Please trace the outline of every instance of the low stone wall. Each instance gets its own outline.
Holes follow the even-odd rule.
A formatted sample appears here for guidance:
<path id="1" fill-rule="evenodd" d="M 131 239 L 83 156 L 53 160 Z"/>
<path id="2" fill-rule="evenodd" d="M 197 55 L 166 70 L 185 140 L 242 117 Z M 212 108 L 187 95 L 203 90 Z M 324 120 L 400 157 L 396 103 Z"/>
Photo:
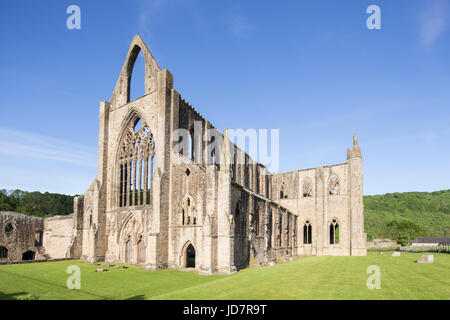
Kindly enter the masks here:
<path id="1" fill-rule="evenodd" d="M 400 246 L 396 241 L 389 239 L 373 239 L 375 240 L 366 243 L 367 249 L 377 249 L 392 248 L 394 249 L 399 247 Z"/>
<path id="2" fill-rule="evenodd" d="M 43 259 L 37 260 L 17 261 L 0 262 L 0 265 L 4 265 L 21 264 L 35 263 L 52 262 L 62 261 L 73 260 L 70 258 L 65 258 L 63 259 L 51 259 L 47 260 Z"/>

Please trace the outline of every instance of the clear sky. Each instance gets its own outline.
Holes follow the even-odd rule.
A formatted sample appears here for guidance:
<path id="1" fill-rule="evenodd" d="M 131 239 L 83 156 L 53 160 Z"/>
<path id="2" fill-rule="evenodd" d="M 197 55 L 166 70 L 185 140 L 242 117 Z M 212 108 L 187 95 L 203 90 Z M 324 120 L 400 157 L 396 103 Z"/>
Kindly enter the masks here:
<path id="1" fill-rule="evenodd" d="M 280 128 L 280 172 L 346 162 L 346 148 L 351 147 L 353 134 L 358 133 L 363 154 L 364 194 L 412 191 L 431 191 L 450 188 L 450 0 L 436 0 L 268 1 L 147 0 L 113 1 L 94 0 L 76 1 L 55 0 L 35 1 L 16 0 L 2 3 L 0 14 L 1 51 L 0 56 L 0 188 L 47 191 L 74 194 L 84 193 L 96 175 L 99 100 L 109 100 L 133 36 L 140 33 L 160 66 L 174 74 L 174 88 L 218 128 Z M 370 30 L 366 27 L 367 7 L 373 3 L 381 8 L 381 30 Z M 74 3 L 81 8 L 81 30 L 68 30 L 66 8 Z M 132 95 L 136 97 L 143 88 L 143 72 L 138 60 L 133 77 Z"/>

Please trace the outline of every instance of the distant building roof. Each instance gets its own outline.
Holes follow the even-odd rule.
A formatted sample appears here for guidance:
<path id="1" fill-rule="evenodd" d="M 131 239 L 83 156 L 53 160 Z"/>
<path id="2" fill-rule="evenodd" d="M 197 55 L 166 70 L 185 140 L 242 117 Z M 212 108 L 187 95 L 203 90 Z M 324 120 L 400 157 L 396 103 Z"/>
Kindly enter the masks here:
<path id="1" fill-rule="evenodd" d="M 411 243 L 439 243 L 439 245 L 450 245 L 450 238 L 442 237 L 418 237 L 411 241 Z"/>

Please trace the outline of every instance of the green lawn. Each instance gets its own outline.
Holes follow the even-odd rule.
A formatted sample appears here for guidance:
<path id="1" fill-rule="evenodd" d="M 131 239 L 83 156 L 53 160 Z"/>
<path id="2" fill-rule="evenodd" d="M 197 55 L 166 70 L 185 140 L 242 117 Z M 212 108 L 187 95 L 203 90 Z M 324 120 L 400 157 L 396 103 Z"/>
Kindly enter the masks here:
<path id="1" fill-rule="evenodd" d="M 435 263 L 431 265 L 415 263 L 422 253 L 402 253 L 400 258 L 391 257 L 391 252 L 384 252 L 383 256 L 377 252 L 369 252 L 367 257 L 315 257 L 303 258 L 284 264 L 255 269 L 247 269 L 233 275 L 200 276 L 193 272 L 186 272 L 167 270 L 153 272 L 145 271 L 140 267 L 131 266 L 120 270 L 116 264 L 103 273 L 93 272 L 98 266 L 78 261 L 70 261 L 0 266 L 0 299 L 166 299 L 446 299 L 450 299 L 450 254 L 435 254 Z M 73 263 L 81 268 L 81 290 L 70 290 L 65 287 L 68 276 L 65 269 Z M 366 272 L 369 265 L 378 265 L 381 270 L 381 289 L 368 290 L 366 283 L 369 276 Z"/>

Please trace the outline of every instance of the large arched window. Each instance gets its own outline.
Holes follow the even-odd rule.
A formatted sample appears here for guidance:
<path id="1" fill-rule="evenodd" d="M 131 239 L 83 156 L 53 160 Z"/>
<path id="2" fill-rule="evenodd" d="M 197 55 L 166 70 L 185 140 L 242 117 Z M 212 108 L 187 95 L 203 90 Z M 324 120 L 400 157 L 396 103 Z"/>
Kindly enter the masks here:
<path id="1" fill-rule="evenodd" d="M 330 234 L 330 244 L 332 245 L 339 244 L 339 225 L 336 219 L 333 219 L 330 223 L 330 228 L 329 226 Z"/>
<path id="2" fill-rule="evenodd" d="M 305 178 L 304 182 L 303 183 L 303 197 L 311 197 L 312 195 L 312 182 L 310 178 Z"/>
<path id="3" fill-rule="evenodd" d="M 338 177 L 336 175 L 332 175 L 330 178 L 329 182 L 328 191 L 330 195 L 339 195 L 340 193 L 340 185 Z"/>
<path id="4" fill-rule="evenodd" d="M 310 220 L 307 220 L 303 228 L 303 243 L 306 244 L 312 244 L 312 227 L 309 221 Z"/>
<path id="5" fill-rule="evenodd" d="M 150 192 L 154 166 L 155 145 L 153 135 L 147 124 L 141 118 L 134 118 L 132 125 L 127 130 L 121 143 L 119 157 L 119 199 L 118 204 L 120 207 L 135 206 L 150 204 Z"/>

